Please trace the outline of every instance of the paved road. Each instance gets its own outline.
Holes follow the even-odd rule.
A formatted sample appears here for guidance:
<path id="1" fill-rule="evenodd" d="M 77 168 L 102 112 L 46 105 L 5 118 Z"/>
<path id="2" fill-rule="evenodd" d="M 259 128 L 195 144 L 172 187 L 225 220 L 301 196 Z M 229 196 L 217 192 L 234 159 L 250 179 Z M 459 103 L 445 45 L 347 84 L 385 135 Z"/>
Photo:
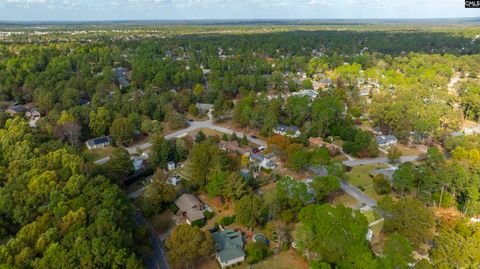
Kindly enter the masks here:
<path id="1" fill-rule="evenodd" d="M 389 164 L 389 159 L 386 157 L 378 157 L 376 158 L 362 159 L 348 160 L 343 162 L 345 165 L 350 166 L 368 165 L 375 164 Z M 410 155 L 412 156 L 403 156 L 399 159 L 402 163 L 404 162 L 413 161 L 417 160 L 418 156 L 414 155 Z"/>
<path id="2" fill-rule="evenodd" d="M 207 120 L 205 121 L 197 121 L 189 122 L 189 126 L 186 128 L 167 135 L 165 135 L 165 139 L 169 140 L 177 138 L 182 137 L 188 133 L 196 130 L 205 128 L 210 129 L 230 135 L 234 133 L 232 130 L 222 127 L 213 124 L 213 120 Z M 138 152 L 138 150 L 142 151 L 151 147 L 153 145 L 149 141 L 142 144 L 130 146 L 125 148 L 130 154 L 134 154 Z M 248 141 L 258 145 L 266 147 L 268 145 L 265 141 L 247 136 Z M 105 157 L 94 162 L 97 164 L 105 164 L 111 157 Z M 239 132 L 235 132 L 238 137 L 240 138 L 244 136 L 244 133 Z"/>
<path id="3" fill-rule="evenodd" d="M 368 196 L 357 188 L 347 182 L 342 180 L 340 183 L 341 189 L 346 193 L 356 199 L 356 200 L 369 207 L 374 207 L 378 204 L 375 200 Z"/>
<path id="4" fill-rule="evenodd" d="M 142 215 L 137 211 L 135 213 L 134 220 L 137 225 L 147 226 L 151 234 L 150 239 L 152 244 L 153 250 L 153 256 L 147 259 L 147 265 L 149 269 L 169 269 L 169 266 L 166 260 L 165 251 L 162 244 L 159 239 L 150 223 L 144 219 Z"/>
<path id="5" fill-rule="evenodd" d="M 145 191 L 145 187 L 143 187 L 133 192 L 128 194 L 127 197 L 130 198 L 134 199 L 140 197 Z"/>

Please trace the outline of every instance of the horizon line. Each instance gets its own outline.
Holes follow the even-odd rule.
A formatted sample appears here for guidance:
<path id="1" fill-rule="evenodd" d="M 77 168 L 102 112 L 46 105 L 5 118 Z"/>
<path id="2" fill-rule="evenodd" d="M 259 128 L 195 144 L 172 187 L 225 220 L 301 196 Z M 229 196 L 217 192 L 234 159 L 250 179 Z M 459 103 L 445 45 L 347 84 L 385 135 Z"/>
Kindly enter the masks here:
<path id="1" fill-rule="evenodd" d="M 427 17 L 405 18 L 250 18 L 228 19 L 217 18 L 209 19 L 197 19 L 193 18 L 189 19 L 96 19 L 74 20 L 58 20 L 54 19 L 50 20 L 0 20 L 0 24 L 5 23 L 103 23 L 108 22 L 112 23 L 121 22 L 206 22 L 210 21 L 219 22 L 264 22 L 287 21 L 413 21 L 418 20 L 423 21 L 446 20 L 480 20 L 480 16 L 473 16 L 471 17 L 467 16 L 465 17 Z"/>

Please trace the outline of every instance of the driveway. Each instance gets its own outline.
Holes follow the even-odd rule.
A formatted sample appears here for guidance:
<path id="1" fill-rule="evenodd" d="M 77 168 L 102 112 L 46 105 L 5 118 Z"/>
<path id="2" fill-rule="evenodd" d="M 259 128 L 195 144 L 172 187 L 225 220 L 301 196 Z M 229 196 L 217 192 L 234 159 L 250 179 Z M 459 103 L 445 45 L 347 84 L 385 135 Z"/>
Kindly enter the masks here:
<path id="1" fill-rule="evenodd" d="M 211 129 L 225 134 L 232 135 L 234 131 L 226 128 L 214 125 L 212 120 L 208 120 L 204 121 L 197 121 L 189 122 L 189 126 L 186 128 L 164 136 L 165 139 L 169 140 L 177 138 L 182 137 L 188 133 L 194 131 L 198 129 Z M 136 154 L 139 150 L 143 151 L 151 147 L 152 143 L 148 141 L 142 144 L 130 146 L 125 148 L 130 154 Z M 247 136 L 247 140 L 252 143 L 262 146 L 266 147 L 268 145 L 265 141 Z M 105 164 L 111 157 L 105 157 L 94 162 L 97 164 Z M 237 136 L 240 138 L 244 136 L 244 133 L 239 132 L 235 132 Z"/>

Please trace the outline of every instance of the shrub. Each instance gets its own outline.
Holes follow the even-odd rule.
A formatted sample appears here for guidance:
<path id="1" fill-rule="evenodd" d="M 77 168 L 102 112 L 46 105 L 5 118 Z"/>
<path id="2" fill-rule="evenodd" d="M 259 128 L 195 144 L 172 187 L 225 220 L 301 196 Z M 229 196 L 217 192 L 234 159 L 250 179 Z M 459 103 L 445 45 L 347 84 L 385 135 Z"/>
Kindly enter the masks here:
<path id="1" fill-rule="evenodd" d="M 214 212 L 206 211 L 204 212 L 203 212 L 206 219 L 211 219 L 215 214 Z"/>
<path id="2" fill-rule="evenodd" d="M 201 228 L 202 227 L 205 225 L 205 220 L 201 219 L 203 220 L 197 220 L 192 222 L 191 225 L 194 226 Z"/>
<path id="3" fill-rule="evenodd" d="M 227 216 L 223 217 L 220 221 L 220 224 L 223 226 L 227 226 L 233 224 L 235 221 L 235 215 L 231 215 L 233 216 Z"/>
<path id="4" fill-rule="evenodd" d="M 175 204 L 176 203 L 171 203 L 169 207 L 170 209 L 173 213 L 174 214 L 176 214 L 177 213 L 179 209 Z"/>
<path id="5" fill-rule="evenodd" d="M 257 263 L 261 261 L 267 257 L 269 253 L 269 249 L 265 242 L 261 241 L 253 243 L 253 242 L 246 244 L 247 262 L 249 264 L 253 264 Z"/>
<path id="6" fill-rule="evenodd" d="M 377 194 L 387 194 L 391 192 L 391 184 L 387 177 L 386 176 L 382 174 L 378 174 L 373 178 L 374 188 Z"/>

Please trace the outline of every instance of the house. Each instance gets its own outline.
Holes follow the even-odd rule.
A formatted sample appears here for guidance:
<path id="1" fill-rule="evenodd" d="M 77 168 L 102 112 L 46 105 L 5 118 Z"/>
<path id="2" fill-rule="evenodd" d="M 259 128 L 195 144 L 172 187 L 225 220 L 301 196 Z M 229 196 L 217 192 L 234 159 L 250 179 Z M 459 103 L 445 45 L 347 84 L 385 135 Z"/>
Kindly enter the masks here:
<path id="1" fill-rule="evenodd" d="M 25 113 L 27 109 L 26 108 L 24 105 L 15 105 L 8 107 L 5 112 L 9 114 L 11 115 L 9 116 L 14 116 L 21 113 Z"/>
<path id="2" fill-rule="evenodd" d="M 130 85 L 130 83 L 127 77 L 127 69 L 123 67 L 117 67 L 119 68 L 114 68 L 115 76 L 115 81 L 118 85 L 120 89 L 128 88 Z"/>
<path id="3" fill-rule="evenodd" d="M 313 100 L 317 98 L 318 94 L 319 93 L 315 90 L 309 89 L 305 89 L 307 90 L 301 90 L 297 92 L 294 92 L 290 95 L 294 96 L 307 97 L 311 100 Z"/>
<path id="4" fill-rule="evenodd" d="M 88 149 L 91 150 L 96 149 L 103 148 L 111 144 L 111 140 L 109 136 L 104 136 L 96 138 L 89 140 L 88 139 L 85 143 Z"/>
<path id="5" fill-rule="evenodd" d="M 376 140 L 377 144 L 381 147 L 385 147 L 389 146 L 394 145 L 398 142 L 397 138 L 393 135 L 378 135 L 380 136 L 376 136 Z"/>
<path id="6" fill-rule="evenodd" d="M 333 82 L 330 78 L 323 78 L 318 81 L 318 83 L 319 87 L 326 88 L 327 88 L 334 83 Z"/>
<path id="7" fill-rule="evenodd" d="M 179 208 L 179 212 L 186 218 L 188 224 L 191 224 L 196 221 L 200 221 L 205 219 L 205 217 L 202 211 L 203 205 L 201 201 L 195 196 L 191 194 L 183 194 L 174 201 L 175 205 Z"/>
<path id="8" fill-rule="evenodd" d="M 171 161 L 167 163 L 167 169 L 170 171 L 175 170 L 176 166 L 174 162 Z"/>
<path id="9" fill-rule="evenodd" d="M 236 152 L 242 155 L 251 153 L 251 148 L 247 147 L 241 147 L 238 142 L 239 141 L 233 140 L 235 141 L 220 141 L 218 144 L 219 147 L 223 150 L 229 152 Z"/>
<path id="10" fill-rule="evenodd" d="M 37 118 L 41 117 L 41 115 L 40 111 L 36 108 L 32 108 L 28 110 L 25 115 L 28 118 Z"/>
<path id="11" fill-rule="evenodd" d="M 201 103 L 196 103 L 196 106 L 201 113 L 207 113 L 211 110 L 212 110 L 214 106 L 213 104 Z"/>
<path id="12" fill-rule="evenodd" d="M 216 258 L 222 269 L 232 265 L 243 262 L 245 259 L 246 255 L 243 249 L 244 244 L 243 239 L 241 232 L 237 232 L 230 229 L 222 231 L 213 233 L 213 238 L 215 242 Z"/>
<path id="13" fill-rule="evenodd" d="M 265 156 L 261 154 L 252 154 L 250 157 L 250 161 L 253 162 L 258 163 L 259 166 L 265 169 L 274 169 L 276 166 L 276 164 L 268 158 Z"/>
<path id="14" fill-rule="evenodd" d="M 301 133 L 298 127 L 294 126 L 289 126 L 279 124 L 273 131 L 274 133 L 292 138 L 296 138 L 300 136 L 301 134 Z"/>
<path id="15" fill-rule="evenodd" d="M 465 128 L 463 132 L 464 132 L 465 135 L 469 135 L 480 134 L 480 125 L 476 126 L 470 127 Z"/>
<path id="16" fill-rule="evenodd" d="M 334 145 L 330 143 L 326 142 L 320 137 L 311 137 L 307 140 L 309 140 L 310 145 L 318 147 L 322 147 L 322 146 L 326 147 L 329 152 L 334 153 L 337 151 L 337 147 Z"/>

